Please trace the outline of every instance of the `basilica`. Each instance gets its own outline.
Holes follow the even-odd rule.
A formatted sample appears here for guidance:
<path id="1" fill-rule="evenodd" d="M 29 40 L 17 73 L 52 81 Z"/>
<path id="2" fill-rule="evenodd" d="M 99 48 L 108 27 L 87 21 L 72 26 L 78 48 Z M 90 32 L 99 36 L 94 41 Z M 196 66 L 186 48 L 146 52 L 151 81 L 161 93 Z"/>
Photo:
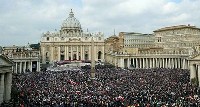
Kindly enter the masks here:
<path id="1" fill-rule="evenodd" d="M 68 17 L 64 20 L 59 31 L 51 32 L 47 31 L 47 32 L 43 34 L 40 44 L 41 48 L 41 54 L 42 62 L 40 63 L 50 63 L 63 61 L 66 62 L 89 61 L 91 60 L 92 51 L 94 51 L 94 57 L 95 61 L 103 61 L 104 59 L 104 35 L 102 32 L 94 33 L 87 32 L 83 32 L 80 22 L 76 19 L 72 10 L 71 10 Z M 91 45 L 92 45 L 92 41 L 94 41 L 94 50 L 92 50 Z"/>
<path id="2" fill-rule="evenodd" d="M 88 31 L 84 32 L 79 21 L 75 17 L 73 11 L 71 10 L 67 18 L 63 22 L 60 29 L 55 31 L 48 31 L 43 33 L 39 44 L 37 49 L 33 49 L 28 46 L 24 46 L 20 47 L 19 46 L 3 47 L 3 51 L 2 54 L 5 55 L 13 61 L 14 60 L 13 73 L 24 73 L 28 71 L 32 72 L 35 71 L 41 71 L 43 65 L 56 64 L 86 63 L 85 62 L 89 63 L 93 61 L 93 59 L 97 62 L 103 62 L 108 63 L 120 68 L 137 69 L 161 68 L 180 69 L 190 69 L 190 79 L 194 78 L 198 78 L 200 82 L 200 28 L 189 24 L 187 25 L 180 25 L 165 27 L 154 30 L 152 34 L 146 34 L 134 32 L 120 32 L 119 35 L 114 35 L 109 37 L 105 39 L 103 32 L 92 33 Z"/>

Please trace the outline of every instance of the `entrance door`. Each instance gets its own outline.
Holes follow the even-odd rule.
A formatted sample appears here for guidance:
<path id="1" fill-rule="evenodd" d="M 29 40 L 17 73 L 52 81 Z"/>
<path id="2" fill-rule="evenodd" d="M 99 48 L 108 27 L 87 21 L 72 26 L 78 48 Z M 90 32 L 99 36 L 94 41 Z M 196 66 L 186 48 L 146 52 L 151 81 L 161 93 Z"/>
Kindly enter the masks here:
<path id="1" fill-rule="evenodd" d="M 64 55 L 60 55 L 60 60 L 64 60 Z"/>
<path id="2" fill-rule="evenodd" d="M 85 54 L 85 60 L 88 60 L 88 54 Z"/>
<path id="3" fill-rule="evenodd" d="M 76 55 L 75 53 L 73 56 L 73 60 L 77 60 Z"/>
<path id="4" fill-rule="evenodd" d="M 98 59 L 101 59 L 102 52 L 100 50 L 98 53 Z"/>

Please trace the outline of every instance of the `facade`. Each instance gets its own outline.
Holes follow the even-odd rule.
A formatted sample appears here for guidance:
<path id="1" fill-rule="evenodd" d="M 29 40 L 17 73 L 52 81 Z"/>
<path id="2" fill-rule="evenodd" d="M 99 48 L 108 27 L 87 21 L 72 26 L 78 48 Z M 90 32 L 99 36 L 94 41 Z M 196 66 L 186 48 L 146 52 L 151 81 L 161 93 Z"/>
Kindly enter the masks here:
<path id="1" fill-rule="evenodd" d="M 130 52 L 116 53 L 108 53 L 106 57 L 106 61 L 116 66 L 124 68 L 174 68 L 189 69 L 190 67 L 189 60 L 194 56 L 199 54 L 200 50 L 199 51 L 200 41 L 200 29 L 195 27 L 196 26 L 184 25 L 177 25 L 179 26 L 174 26 L 162 28 L 154 31 L 153 37 L 151 34 L 151 39 L 147 40 L 149 36 L 143 38 L 140 34 L 136 33 L 124 35 L 124 47 L 134 47 L 130 49 L 137 51 L 134 54 Z M 137 38 L 134 42 L 133 38 Z M 137 44 L 136 46 L 132 44 Z M 124 50 L 127 48 L 123 48 Z M 137 43 L 140 42 L 142 43 Z M 149 45 L 147 44 L 150 43 Z"/>
<path id="2" fill-rule="evenodd" d="M 40 53 L 39 49 L 34 49 L 29 46 L 30 45 L 26 46 L 14 46 L 16 45 L 12 46 L 3 47 L 3 51 L 2 55 L 3 54 L 8 57 L 8 58 L 14 62 L 13 71 L 13 73 L 20 73 L 40 71 Z"/>
<path id="3" fill-rule="evenodd" d="M 106 39 L 105 40 L 105 53 L 114 53 L 119 51 L 120 50 L 119 37 L 115 35 L 114 35 Z"/>
<path id="4" fill-rule="evenodd" d="M 5 102 L 9 102 L 9 101 L 11 98 L 11 92 L 12 76 L 12 70 L 13 62 L 10 60 L 5 56 L 0 54 L 0 106 L 1 104 L 1 103 L 5 101 Z"/>
<path id="5" fill-rule="evenodd" d="M 59 31 L 51 32 L 47 31 L 49 32 L 44 33 L 41 39 L 41 50 L 42 62 L 43 64 L 47 63 L 51 63 L 59 61 L 82 61 L 91 60 L 91 52 L 94 51 L 94 57 L 95 61 L 99 60 L 104 61 L 104 34 L 100 32 L 96 33 L 83 32 L 80 22 L 74 17 L 74 14 L 71 9 L 71 12 L 69 13 L 69 17 L 63 22 L 60 30 Z M 93 39 L 94 41 L 94 50 L 91 49 L 91 45 Z"/>
<path id="6" fill-rule="evenodd" d="M 192 54 L 193 50 L 194 47 L 200 45 L 200 28 L 194 27 L 196 26 L 184 25 L 179 25 L 177 26 L 165 27 L 154 31 L 155 39 L 155 43 L 156 47 L 160 47 L 164 48 L 164 51 L 162 52 L 166 52 L 166 51 L 173 54 Z"/>
<path id="7" fill-rule="evenodd" d="M 154 36 L 151 34 L 146 34 L 131 32 L 122 32 L 124 36 L 124 47 L 127 48 L 146 48 L 153 47 L 154 45 Z"/>

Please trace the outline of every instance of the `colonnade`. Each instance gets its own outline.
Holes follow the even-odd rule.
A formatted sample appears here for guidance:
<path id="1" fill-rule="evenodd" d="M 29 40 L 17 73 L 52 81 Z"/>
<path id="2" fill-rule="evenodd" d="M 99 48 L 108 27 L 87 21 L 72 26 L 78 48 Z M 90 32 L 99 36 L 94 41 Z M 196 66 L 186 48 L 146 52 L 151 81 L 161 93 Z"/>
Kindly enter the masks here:
<path id="1" fill-rule="evenodd" d="M 117 63 L 115 60 L 116 64 L 114 64 L 119 66 L 117 67 L 127 68 L 131 68 L 129 67 L 136 68 L 176 68 L 187 69 L 189 68 L 188 61 L 186 58 L 120 58 Z"/>
<path id="2" fill-rule="evenodd" d="M 70 60 L 91 60 L 91 51 L 95 51 L 94 52 L 94 56 L 95 60 L 99 60 L 99 59 L 103 60 L 104 58 L 104 49 L 103 45 L 101 45 L 97 43 L 96 42 L 93 50 L 91 48 L 91 44 L 89 43 L 86 45 L 77 45 L 75 44 L 71 45 L 73 44 L 61 45 L 57 45 L 49 47 L 48 51 L 44 46 L 41 47 L 42 57 L 42 63 L 44 63 L 48 61 L 53 62 L 53 61 Z M 101 54 L 98 53 L 100 52 Z"/>
<path id="3" fill-rule="evenodd" d="M 38 61 L 22 61 L 24 60 L 16 62 L 15 61 L 14 69 L 14 73 L 24 73 L 28 71 L 32 72 L 32 71 L 36 70 L 34 71 L 40 71 L 40 62 Z"/>
<path id="4" fill-rule="evenodd" d="M 1 72 L 3 73 L 0 72 L 0 104 L 4 101 L 9 101 L 11 98 L 11 90 L 12 76 L 12 72 L 3 72 L 5 73 Z"/>
<path id="5" fill-rule="evenodd" d="M 89 46 L 88 45 L 88 49 L 85 49 L 85 46 L 82 46 L 79 45 L 75 46 L 64 46 L 65 48 L 64 53 L 61 53 L 60 50 L 60 46 L 59 48 L 58 55 L 64 55 L 65 60 L 74 60 L 72 59 L 77 60 L 89 60 L 90 56 L 90 50 L 91 50 Z M 74 59 L 74 55 L 76 55 L 76 59 Z M 63 60 L 60 58 L 58 58 L 58 60 Z M 86 56 L 87 53 L 88 56 Z"/>

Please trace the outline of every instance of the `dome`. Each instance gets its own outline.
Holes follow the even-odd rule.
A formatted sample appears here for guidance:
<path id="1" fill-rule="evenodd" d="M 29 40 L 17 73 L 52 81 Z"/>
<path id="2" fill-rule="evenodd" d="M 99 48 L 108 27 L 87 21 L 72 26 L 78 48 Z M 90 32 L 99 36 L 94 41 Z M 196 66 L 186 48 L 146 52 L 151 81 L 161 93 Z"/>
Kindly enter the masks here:
<path id="1" fill-rule="evenodd" d="M 78 29 L 76 28 L 81 29 L 81 25 L 79 21 L 75 18 L 73 13 L 72 10 L 72 8 L 70 14 L 69 12 L 69 17 L 65 20 L 64 21 L 62 24 L 62 28 L 66 28 L 64 29 L 68 28 L 71 29 L 75 28 Z"/>

